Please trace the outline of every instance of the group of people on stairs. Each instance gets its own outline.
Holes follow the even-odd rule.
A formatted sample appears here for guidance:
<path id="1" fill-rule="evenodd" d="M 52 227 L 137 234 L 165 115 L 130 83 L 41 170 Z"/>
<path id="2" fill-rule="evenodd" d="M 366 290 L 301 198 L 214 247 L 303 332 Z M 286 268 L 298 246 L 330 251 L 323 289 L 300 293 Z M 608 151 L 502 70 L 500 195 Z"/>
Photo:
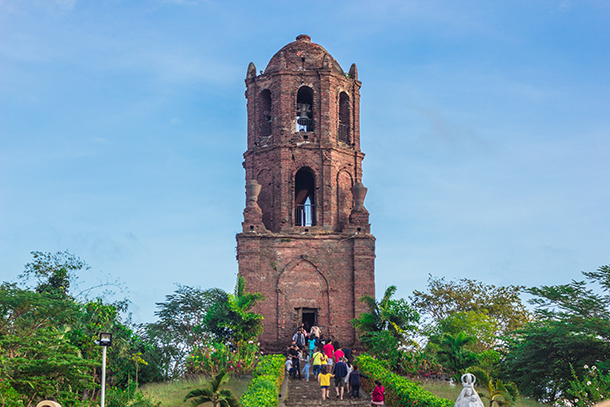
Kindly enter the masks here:
<path id="1" fill-rule="evenodd" d="M 321 389 L 322 400 L 330 399 L 330 391 L 331 379 L 333 379 L 337 399 L 343 400 L 348 391 L 351 398 L 360 398 L 361 378 L 369 378 L 365 375 L 352 363 L 356 350 L 351 348 L 343 349 L 337 341 L 326 341 L 322 335 L 319 327 L 313 326 L 309 333 L 302 327 L 292 336 L 292 342 L 287 351 L 286 369 L 293 380 L 302 379 L 301 372 L 306 381 L 310 381 L 310 369 L 313 365 L 313 374 Z M 373 391 L 371 403 L 372 407 L 384 405 L 384 388 L 379 381 L 375 381 L 376 386 Z"/>

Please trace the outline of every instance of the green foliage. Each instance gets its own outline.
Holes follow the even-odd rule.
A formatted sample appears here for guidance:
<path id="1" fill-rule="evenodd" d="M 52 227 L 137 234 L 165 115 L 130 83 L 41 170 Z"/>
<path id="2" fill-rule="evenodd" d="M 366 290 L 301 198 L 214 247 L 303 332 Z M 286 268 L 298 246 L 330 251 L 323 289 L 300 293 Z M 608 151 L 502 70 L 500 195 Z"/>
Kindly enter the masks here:
<path id="1" fill-rule="evenodd" d="M 372 392 L 374 385 L 374 380 L 378 380 L 384 385 L 386 393 L 385 404 L 391 407 L 406 406 L 447 407 L 452 407 L 454 403 L 452 401 L 438 397 L 426 391 L 420 386 L 401 376 L 395 374 L 388 370 L 383 363 L 366 354 L 362 354 L 357 361 L 360 370 L 368 376 L 368 379 L 363 379 L 363 386 L 367 391 Z"/>
<path id="2" fill-rule="evenodd" d="M 106 393 L 106 407 L 159 407 L 161 403 L 153 401 L 151 398 L 147 397 L 145 393 L 138 389 L 137 383 L 130 381 L 124 390 L 117 387 L 109 388 Z"/>
<path id="3" fill-rule="evenodd" d="M 610 373 L 601 371 L 598 367 L 594 365 L 590 367 L 587 365 L 583 366 L 584 375 L 579 378 L 571 365 L 571 370 L 573 378 L 570 382 L 570 388 L 566 391 L 565 398 L 570 402 L 562 404 L 579 407 L 590 407 L 595 405 L 608 398 L 610 394 Z"/>
<path id="4" fill-rule="evenodd" d="M 64 333 L 50 327 L 36 331 L 34 335 L 26 337 L 9 336 L 2 338 L 0 342 L 4 359 L 3 369 L 10 379 L 9 383 L 17 392 L 26 396 L 29 402 L 39 397 L 44 398 L 69 398 L 68 393 L 74 392 L 78 393 L 96 387 L 90 373 L 97 365 L 97 361 L 83 359 L 80 355 L 79 349 L 70 344 Z"/>
<path id="5" fill-rule="evenodd" d="M 440 321 L 455 313 L 474 311 L 485 314 L 496 319 L 501 330 L 505 332 L 514 330 L 522 326 L 531 319 L 531 315 L 524 306 L 519 296 L 525 287 L 521 286 L 511 286 L 499 287 L 484 284 L 475 280 L 465 279 L 448 282 L 443 278 L 435 278 L 430 275 L 428 281 L 428 292 L 414 290 L 412 300 L 415 307 L 423 314 L 427 314 L 436 322 Z"/>
<path id="6" fill-rule="evenodd" d="M 359 318 L 351 321 L 353 326 L 357 329 L 360 338 L 366 346 L 372 346 L 374 341 L 379 339 L 379 335 L 374 335 L 375 332 L 389 331 L 399 344 L 404 343 L 407 339 L 407 334 L 415 330 L 416 326 L 415 324 L 419 322 L 419 314 L 403 299 L 396 300 L 391 298 L 397 290 L 396 286 L 390 286 L 386 290 L 381 300 L 377 302 L 373 297 L 368 296 L 364 296 L 359 299 L 367 305 L 368 305 L 370 312 L 360 314 Z"/>
<path id="7" fill-rule="evenodd" d="M 513 383 L 505 383 L 499 379 L 495 379 L 485 370 L 479 367 L 473 367 L 468 370 L 468 372 L 473 374 L 477 379 L 478 384 L 486 390 L 486 393 L 482 392 L 478 392 L 481 398 L 489 400 L 489 407 L 493 407 L 494 403 L 500 407 L 514 405 L 518 396 L 518 391 L 516 385 Z"/>
<path id="8" fill-rule="evenodd" d="M 5 282 L 0 285 L 0 378 L 29 405 L 43 398 L 54 398 L 64 405 L 85 406 L 99 394 L 101 370 L 101 349 L 95 342 L 101 332 L 113 332 L 113 345 L 108 350 L 107 382 L 124 387 L 137 368 L 128 355 L 141 353 L 141 360 L 146 361 L 151 345 L 129 327 L 129 321 L 123 323 L 119 313 L 126 311 L 126 301 L 109 304 L 99 298 L 89 301 L 75 298 L 70 291 L 77 277 L 76 272 L 87 267 L 83 261 L 66 252 L 54 254 L 33 252 L 34 260 L 26 266 L 22 278 L 26 280 L 35 279 L 35 286 L 29 289 Z M 155 367 L 141 363 L 140 380 L 150 380 L 154 375 Z"/>
<path id="9" fill-rule="evenodd" d="M 88 270 L 89 266 L 77 256 L 71 254 L 66 251 L 53 254 L 51 253 L 35 251 L 31 253 L 33 257 L 33 261 L 25 265 L 24 273 L 20 275 L 20 278 L 27 280 L 34 278 L 37 282 L 35 290 L 40 293 L 47 293 L 56 298 L 68 298 L 71 284 L 76 281 L 77 277 L 76 273 L 82 269 Z"/>
<path id="10" fill-rule="evenodd" d="M 440 374 L 443 372 L 444 368 L 439 364 L 435 353 L 422 349 L 410 349 L 412 350 L 401 351 L 399 360 L 397 366 L 392 368 L 396 373 L 405 374 L 411 376 L 418 376 L 423 378 L 427 378 L 431 376 Z"/>
<path id="11" fill-rule="evenodd" d="M 259 355 L 259 346 L 252 341 L 238 343 L 236 348 L 232 350 L 225 344 L 217 342 L 211 342 L 195 349 L 186 359 L 186 369 L 188 373 L 193 374 L 215 375 L 219 372 L 224 371 L 229 371 L 233 373 L 252 373 Z"/>
<path id="12" fill-rule="evenodd" d="M 262 333 L 262 315 L 251 312 L 250 311 L 257 303 L 265 299 L 263 295 L 259 293 L 250 293 L 246 291 L 246 284 L 245 280 L 242 276 L 238 276 L 234 295 L 229 295 L 222 301 L 217 302 L 214 306 L 209 309 L 205 317 L 205 325 L 210 332 L 214 332 L 218 341 L 229 341 L 235 344 L 253 340 Z"/>
<path id="13" fill-rule="evenodd" d="M 0 354 L 2 365 L 3 379 L 29 403 L 39 398 L 50 397 L 70 399 L 70 393 L 86 392 L 96 388 L 91 373 L 98 364 L 97 360 L 83 358 L 81 349 L 70 341 L 71 329 L 80 316 L 80 305 L 67 296 L 58 296 L 56 292 L 37 292 L 18 288 L 13 284 L 3 283 L 0 287 Z"/>
<path id="14" fill-rule="evenodd" d="M 25 396 L 19 394 L 9 383 L 5 378 L 0 377 L 0 407 L 24 407 Z M 0 372 L 4 372 L 3 366 L 0 364 Z"/>
<path id="15" fill-rule="evenodd" d="M 476 364 L 478 361 L 476 353 L 468 349 L 468 345 L 476 341 L 476 337 L 468 335 L 464 332 L 460 332 L 454 335 L 447 332 L 440 337 L 432 338 L 429 347 L 437 353 L 439 362 L 450 371 L 453 372 L 453 379 L 458 383 L 462 374 L 470 367 Z"/>
<path id="16" fill-rule="evenodd" d="M 477 311 L 462 311 L 451 314 L 445 318 L 440 320 L 434 325 L 427 328 L 423 333 L 433 342 L 438 342 L 441 337 L 445 334 L 456 335 L 462 332 L 476 339 L 468 344 L 469 349 L 476 352 L 480 352 L 487 349 L 492 349 L 498 342 L 497 334 L 501 331 L 497 320 L 483 312 Z"/>
<path id="17" fill-rule="evenodd" d="M 502 365 L 504 377 L 516 383 L 523 394 L 540 401 L 549 402 L 556 402 L 570 387 L 571 374 L 570 364 L 576 367 L 576 371 L 579 376 L 583 375 L 582 365 L 591 365 L 601 360 L 609 360 L 610 354 L 607 343 L 592 335 L 584 335 L 561 323 L 547 320 L 529 324 L 517 332 L 515 336 L 507 339 L 507 344 Z"/>
<path id="18" fill-rule="evenodd" d="M 184 371 L 185 358 L 197 347 L 201 346 L 208 341 L 213 338 L 214 333 L 209 330 L 205 323 L 206 312 L 218 304 L 226 302 L 228 298 L 227 293 L 217 288 L 205 290 L 195 287 L 178 285 L 174 293 L 166 296 L 165 302 L 157 303 L 157 310 L 154 314 L 158 317 L 158 321 L 146 327 L 146 336 L 161 350 L 163 355 L 158 355 L 158 362 L 162 364 L 165 378 L 179 377 Z"/>
<path id="19" fill-rule="evenodd" d="M 241 400 L 243 407 L 277 407 L 278 403 L 278 398 L 280 387 L 284 379 L 285 366 L 284 365 L 284 357 L 280 355 L 265 355 L 259 359 L 259 362 L 254 372 L 254 377 L 247 391 L 242 395 Z"/>
<path id="20" fill-rule="evenodd" d="M 379 358 L 387 361 L 392 367 L 397 367 L 401 356 L 401 350 L 399 349 L 400 343 L 390 331 L 373 331 L 362 335 L 361 340 L 369 352 Z"/>
<path id="21" fill-rule="evenodd" d="M 215 407 L 241 407 L 241 404 L 237 398 L 232 394 L 231 390 L 225 389 L 221 389 L 222 385 L 229 381 L 230 375 L 225 371 L 220 371 L 217 375 L 213 376 L 207 387 L 191 391 L 185 396 L 184 401 L 190 400 L 192 405 L 194 407 L 210 403 Z"/>
<path id="22" fill-rule="evenodd" d="M 610 337 L 610 265 L 600 267 L 594 272 L 582 272 L 590 283 L 597 284 L 605 294 L 600 294 L 593 288 L 589 288 L 586 281 L 573 281 L 568 284 L 553 286 L 543 286 L 539 288 L 531 288 L 526 291 L 537 297 L 530 301 L 537 306 L 536 314 L 540 319 L 556 321 L 586 334 L 598 335 L 608 341 Z"/>
<path id="23" fill-rule="evenodd" d="M 574 374 L 583 378 L 586 374 L 582 366 L 590 366 L 610 360 L 610 295 L 608 295 L 610 276 L 610 266 L 602 266 L 595 272 L 583 273 L 590 283 L 597 283 L 605 294 L 600 294 L 593 288 L 589 288 L 585 281 L 573 281 L 568 284 L 528 289 L 528 292 L 536 296 L 531 302 L 538 306 L 536 311 L 537 319 L 522 328 L 506 339 L 506 346 L 504 350 L 505 361 L 502 365 L 505 377 L 515 382 L 523 394 L 544 402 L 554 402 L 562 398 L 571 391 Z"/>

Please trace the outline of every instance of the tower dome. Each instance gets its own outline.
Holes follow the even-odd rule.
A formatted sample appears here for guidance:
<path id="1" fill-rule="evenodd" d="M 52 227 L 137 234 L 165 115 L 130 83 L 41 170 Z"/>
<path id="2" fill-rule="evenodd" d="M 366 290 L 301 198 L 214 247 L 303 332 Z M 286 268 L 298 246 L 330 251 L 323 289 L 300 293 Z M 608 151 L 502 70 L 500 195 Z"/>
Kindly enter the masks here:
<path id="1" fill-rule="evenodd" d="M 281 49 L 272 57 L 265 70 L 265 74 L 284 70 L 295 71 L 330 69 L 344 76 L 344 72 L 338 62 L 321 46 L 312 42 L 310 36 L 302 34 L 296 37 L 296 41 L 289 43 Z"/>

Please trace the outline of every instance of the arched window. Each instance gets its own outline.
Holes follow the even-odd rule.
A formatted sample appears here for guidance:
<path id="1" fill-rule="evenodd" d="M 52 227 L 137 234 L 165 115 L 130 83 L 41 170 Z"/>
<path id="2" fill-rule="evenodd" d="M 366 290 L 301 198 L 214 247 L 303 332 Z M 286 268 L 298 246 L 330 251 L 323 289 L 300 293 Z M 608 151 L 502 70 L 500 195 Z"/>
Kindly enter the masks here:
<path id="1" fill-rule="evenodd" d="M 259 100 L 259 114 L 260 136 L 267 136 L 271 135 L 272 131 L 271 99 L 271 93 L 267 88 L 260 93 Z"/>
<path id="2" fill-rule="evenodd" d="M 302 168 L 295 174 L 295 226 L 316 226 L 315 200 L 315 181 L 313 173 L 309 168 Z"/>
<path id="3" fill-rule="evenodd" d="M 350 101 L 349 97 L 345 92 L 341 92 L 339 99 L 339 120 L 338 139 L 343 142 L 347 144 L 351 144 L 351 138 L 350 115 Z"/>
<path id="4" fill-rule="evenodd" d="M 296 131 L 301 132 L 309 132 L 314 131 L 313 110 L 313 90 L 306 86 L 302 86 L 297 93 L 296 108 Z"/>

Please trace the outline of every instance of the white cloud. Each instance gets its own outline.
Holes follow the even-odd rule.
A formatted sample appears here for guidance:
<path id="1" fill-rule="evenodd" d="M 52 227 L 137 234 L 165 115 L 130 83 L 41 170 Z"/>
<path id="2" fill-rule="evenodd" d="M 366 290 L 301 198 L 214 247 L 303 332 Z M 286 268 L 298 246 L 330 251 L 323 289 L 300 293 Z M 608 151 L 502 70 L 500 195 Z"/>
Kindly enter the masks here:
<path id="1" fill-rule="evenodd" d="M 76 2 L 76 0 L 54 0 L 54 3 L 60 8 L 67 11 L 70 10 L 74 9 Z"/>
<path id="2" fill-rule="evenodd" d="M 572 1 L 568 0 L 563 0 L 559 2 L 558 8 L 562 11 L 567 11 L 572 8 L 573 4 L 572 5 Z"/>

